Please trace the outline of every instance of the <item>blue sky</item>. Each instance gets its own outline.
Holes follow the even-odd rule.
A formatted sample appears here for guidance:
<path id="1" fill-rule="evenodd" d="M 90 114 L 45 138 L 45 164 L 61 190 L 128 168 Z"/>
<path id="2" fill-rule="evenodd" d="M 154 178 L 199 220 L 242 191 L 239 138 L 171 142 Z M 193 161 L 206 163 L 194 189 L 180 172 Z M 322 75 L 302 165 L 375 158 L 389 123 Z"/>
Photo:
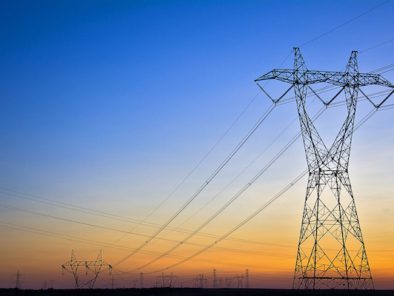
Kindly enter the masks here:
<path id="1" fill-rule="evenodd" d="M 338 25 L 380 3 L 368 1 L 323 2 L 301 1 L 139 1 L 86 1 L 82 3 L 70 1 L 11 1 L 2 3 L 1 16 L 1 85 L 3 106 L 2 110 L 3 162 L 6 182 L 20 182 L 22 176 L 16 167 L 36 176 L 36 168 L 47 177 L 71 173 L 84 167 L 122 165 L 129 160 L 138 167 L 160 148 L 171 155 L 171 151 L 181 158 L 186 154 L 204 151 L 244 106 L 257 89 L 253 83 L 255 78 L 279 64 L 292 48 Z M 390 38 L 392 3 L 388 3 L 348 25 L 305 47 L 306 61 L 323 69 L 329 66 L 343 67 L 350 50 L 366 48 Z M 382 48 L 383 55 L 374 54 L 362 60 L 361 65 L 368 69 L 386 64 L 392 48 L 391 44 Z M 79 168 L 71 168 L 74 162 Z"/>
<path id="2" fill-rule="evenodd" d="M 0 131 L 2 142 L 0 146 L 0 186 L 87 206 L 106 209 L 138 218 L 144 217 L 191 169 L 223 133 L 259 90 L 253 81 L 259 76 L 280 65 L 287 56 L 283 67 L 292 67 L 291 49 L 335 28 L 332 32 L 302 47 L 306 62 L 312 68 L 327 70 L 342 70 L 352 50 L 363 50 L 393 38 L 394 1 L 390 1 L 350 22 L 345 23 L 384 1 L 2 1 L 0 5 Z M 394 143 L 392 111 L 387 111 L 371 121 L 354 141 L 359 147 L 355 152 L 355 168 L 366 169 L 360 160 L 375 156 L 368 168 L 385 176 L 375 183 L 387 188 L 393 175 L 392 164 L 384 161 L 383 156 L 391 157 Z M 181 189 L 177 197 L 164 208 L 154 220 L 161 221 L 188 195 L 196 189 L 246 132 L 268 106 L 268 100 L 260 95 L 224 140 Z M 234 162 L 233 169 L 219 175 L 217 189 L 274 138 L 279 127 L 284 127 L 295 113 L 295 105 L 278 110 Z M 292 153 L 268 177 L 267 191 L 275 191 L 272 184 L 284 184 L 297 172 L 306 166 L 300 141 Z M 360 70 L 368 71 L 393 63 L 394 41 L 360 54 Z M 367 174 L 355 173 L 356 183 L 374 179 Z M 285 139 L 272 147 L 271 154 L 280 149 Z M 393 82 L 393 72 L 383 74 Z M 9 197 L 1 196 L 1 200 L 11 202 Z M 383 149 L 379 156 L 375 154 L 376 149 Z M 297 132 L 298 124 L 290 131 Z"/>

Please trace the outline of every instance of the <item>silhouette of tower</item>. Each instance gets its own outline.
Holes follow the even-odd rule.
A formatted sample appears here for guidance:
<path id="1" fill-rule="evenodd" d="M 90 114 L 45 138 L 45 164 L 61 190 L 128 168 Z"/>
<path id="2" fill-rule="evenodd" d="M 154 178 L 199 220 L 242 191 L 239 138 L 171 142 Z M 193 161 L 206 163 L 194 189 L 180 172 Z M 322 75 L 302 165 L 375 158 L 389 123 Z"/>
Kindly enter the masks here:
<path id="1" fill-rule="evenodd" d="M 167 275 L 163 273 L 159 276 L 157 276 L 156 287 L 166 288 L 170 288 L 174 286 L 173 285 L 177 277 L 171 273 L 172 274 Z M 159 283 L 160 281 L 161 285 L 159 287 Z"/>
<path id="2" fill-rule="evenodd" d="M 15 285 L 15 289 L 20 289 L 21 287 L 21 282 L 20 278 L 21 276 L 19 270 L 18 270 L 16 274 Z"/>
<path id="3" fill-rule="evenodd" d="M 275 69 L 255 80 L 266 95 L 277 104 L 293 87 L 295 92 L 295 98 L 309 173 L 295 268 L 293 284 L 293 288 L 319 289 L 324 288 L 373 289 L 373 283 L 370 269 L 348 172 L 349 161 L 358 97 L 360 92 L 364 96 L 378 109 L 394 93 L 394 85 L 385 79 L 381 75 L 369 73 L 360 73 L 358 69 L 357 52 L 353 50 L 344 72 L 308 70 L 299 49 L 294 48 L 294 69 Z M 329 147 L 324 143 L 307 111 L 306 104 L 306 99 L 309 94 L 315 96 L 327 106 L 344 93 L 346 108 L 346 116 L 333 144 Z M 275 100 L 267 93 L 259 82 L 272 79 L 278 80 L 291 85 L 284 94 Z M 377 105 L 362 91 L 362 87 L 371 85 L 389 87 L 392 91 Z M 329 100 L 322 99 L 311 86 L 318 83 L 325 83 L 340 87 L 339 91 Z"/>
<path id="4" fill-rule="evenodd" d="M 237 281 L 237 288 L 243 288 L 243 282 L 244 276 L 242 275 L 236 275 L 235 278 Z"/>
<path id="5" fill-rule="evenodd" d="M 114 289 L 115 287 L 115 279 L 113 273 L 111 276 L 111 289 Z"/>
<path id="6" fill-rule="evenodd" d="M 104 261 L 102 258 L 102 252 L 100 251 L 95 261 L 77 260 L 74 251 L 72 250 L 71 256 L 70 260 L 65 263 L 61 266 L 63 272 L 66 271 L 72 274 L 74 279 L 75 287 L 78 288 L 93 288 L 96 282 L 99 275 L 102 271 L 108 270 L 111 275 L 112 266 Z M 81 269 L 85 270 L 85 275 L 84 282 L 81 278 Z"/>
<path id="7" fill-rule="evenodd" d="M 198 274 L 196 278 L 194 279 L 195 283 L 195 287 L 198 288 L 205 288 L 207 285 L 207 279 L 204 274 Z"/>

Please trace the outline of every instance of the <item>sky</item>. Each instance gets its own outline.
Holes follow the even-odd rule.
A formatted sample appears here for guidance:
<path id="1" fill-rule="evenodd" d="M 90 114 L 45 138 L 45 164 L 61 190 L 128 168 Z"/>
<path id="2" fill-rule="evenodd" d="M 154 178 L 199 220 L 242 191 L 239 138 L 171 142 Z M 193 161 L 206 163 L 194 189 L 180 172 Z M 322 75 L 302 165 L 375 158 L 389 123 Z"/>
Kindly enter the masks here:
<path id="1" fill-rule="evenodd" d="M 292 47 L 299 46 L 310 69 L 343 71 L 352 50 L 358 50 L 360 71 L 367 72 L 391 65 L 380 72 L 393 83 L 394 1 L 212 1 L 0 1 L 0 136 L 0 287 L 14 287 L 16 271 L 21 273 L 21 286 L 25 288 L 70 287 L 74 284 L 69 274 L 62 275 L 61 265 L 69 260 L 72 249 L 79 260 L 93 260 L 102 249 L 104 261 L 114 264 L 140 245 L 179 209 L 209 177 L 270 106 L 270 102 L 253 80 L 274 68 L 292 68 Z M 150 273 L 180 261 L 234 227 L 279 191 L 307 167 L 303 147 L 300 139 L 244 194 L 186 244 L 169 255 L 139 271 L 134 270 L 159 255 L 182 239 L 215 212 L 273 158 L 299 130 L 296 107 L 294 102 L 276 108 L 212 182 L 159 235 L 134 256 L 114 267 L 113 278 L 117 287 L 131 287 L 142 270 L 148 283 L 155 283 L 157 273 Z M 248 268 L 252 287 L 291 287 L 306 184 L 305 177 L 266 209 L 228 238 L 206 252 L 168 271 L 190 286 L 197 274 L 211 275 L 214 268 L 222 279 L 244 273 Z M 373 277 L 377 288 L 394 288 L 394 190 L 392 184 L 394 173 L 393 109 L 378 112 L 354 134 L 350 166 L 350 175 Z M 316 123 L 329 143 L 337 130 L 341 111 L 333 108 L 324 113 Z M 359 104 L 357 116 L 358 121 L 373 108 L 364 101 Z M 106 288 L 111 284 L 111 276 L 104 272 L 97 285 Z M 273 83 L 266 86 L 270 91 L 278 93 L 285 87 Z M 316 112 L 322 105 L 316 100 L 311 100 L 311 111 Z"/>

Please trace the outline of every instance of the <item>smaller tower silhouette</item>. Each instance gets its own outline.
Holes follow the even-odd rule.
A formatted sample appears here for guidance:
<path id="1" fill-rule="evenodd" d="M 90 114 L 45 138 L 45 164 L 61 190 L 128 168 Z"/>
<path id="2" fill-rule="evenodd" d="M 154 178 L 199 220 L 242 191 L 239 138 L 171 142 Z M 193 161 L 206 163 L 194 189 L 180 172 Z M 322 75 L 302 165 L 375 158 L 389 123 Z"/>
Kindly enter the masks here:
<path id="1" fill-rule="evenodd" d="M 235 276 L 236 281 L 237 279 L 237 288 L 243 288 L 243 282 L 244 276 L 242 275 L 237 275 L 238 276 Z"/>
<path id="2" fill-rule="evenodd" d="M 103 271 L 108 270 L 111 275 L 113 266 L 105 262 L 102 258 L 102 252 L 100 251 L 95 261 L 77 260 L 74 251 L 72 251 L 71 255 L 71 259 L 62 265 L 61 264 L 62 269 L 62 273 L 66 271 L 72 274 L 74 279 L 75 287 L 79 289 L 80 288 L 88 288 L 92 289 L 94 286 L 99 275 Z M 83 282 L 80 277 L 81 269 L 85 270 L 85 281 Z"/>
<path id="3" fill-rule="evenodd" d="M 20 278 L 21 276 L 19 270 L 18 270 L 16 274 L 15 287 L 15 289 L 20 289 L 21 287 L 21 283 Z"/>

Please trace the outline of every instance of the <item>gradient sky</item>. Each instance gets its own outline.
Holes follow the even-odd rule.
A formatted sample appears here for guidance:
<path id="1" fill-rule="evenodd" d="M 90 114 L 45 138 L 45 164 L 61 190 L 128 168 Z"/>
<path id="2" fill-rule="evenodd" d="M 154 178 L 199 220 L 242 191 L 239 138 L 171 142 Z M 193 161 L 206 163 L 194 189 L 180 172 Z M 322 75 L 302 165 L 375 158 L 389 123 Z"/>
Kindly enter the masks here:
<path id="1" fill-rule="evenodd" d="M 291 48 L 312 41 L 301 48 L 308 66 L 314 69 L 342 71 L 352 50 L 360 50 L 359 61 L 361 71 L 371 71 L 393 63 L 394 2 L 390 1 L 364 14 L 384 1 L 0 1 L 0 136 L 0 287 L 13 287 L 17 269 L 22 273 L 22 287 L 40 288 L 53 279 L 55 287 L 72 287 L 71 277 L 61 275 L 60 265 L 68 260 L 73 248 L 80 259 L 93 259 L 101 248 L 107 262 L 116 262 L 145 240 L 144 236 L 126 235 L 119 232 L 133 229 L 134 222 L 144 218 L 172 191 L 210 149 L 257 94 L 256 98 L 224 138 L 172 197 L 145 223 L 134 230 L 140 234 L 149 235 L 178 209 L 208 177 L 269 106 L 269 100 L 261 94 L 253 80 L 275 67 L 292 67 Z M 210 273 L 214 267 L 222 277 L 242 273 L 249 267 L 253 287 L 291 287 L 305 188 L 304 178 L 279 200 L 220 245 L 171 271 L 186 281 L 199 273 Z M 393 109 L 376 113 L 354 136 L 350 173 L 370 263 L 377 288 L 394 288 L 394 124 Z M 192 230 L 223 204 L 279 151 L 299 129 L 294 104 L 288 104 L 276 110 L 207 189 L 172 223 L 170 227 Z M 306 168 L 302 142 L 298 142 L 249 190 L 191 242 L 205 245 L 213 240 L 207 234 L 221 235 L 250 214 Z M 141 252 L 119 266 L 119 270 L 132 270 L 171 246 L 171 242 L 156 239 Z M 176 262 L 199 248 L 194 245 L 186 245 L 143 271 L 149 272 Z M 329 110 L 318 122 L 329 139 L 335 126 L 338 111 Z M 69 204 L 114 214 L 119 220 L 70 209 Z M 131 286 L 138 273 L 122 275 L 115 273 L 116 286 Z M 164 231 L 159 237 L 180 240 L 186 235 L 179 231 Z M 263 151 L 261 156 L 231 185 L 226 185 Z M 57 217 L 103 226 L 106 230 L 53 218 Z M 362 102 L 357 117 L 361 118 L 372 106 Z M 220 192 L 213 202 L 193 216 L 198 209 Z M 394 76 L 391 71 L 381 74 L 393 82 Z M 108 274 L 98 285 L 109 286 Z M 279 131 L 288 126 L 285 134 L 278 138 Z M 154 282 L 154 274 L 146 280 Z M 311 108 L 320 108 L 315 101 Z"/>

